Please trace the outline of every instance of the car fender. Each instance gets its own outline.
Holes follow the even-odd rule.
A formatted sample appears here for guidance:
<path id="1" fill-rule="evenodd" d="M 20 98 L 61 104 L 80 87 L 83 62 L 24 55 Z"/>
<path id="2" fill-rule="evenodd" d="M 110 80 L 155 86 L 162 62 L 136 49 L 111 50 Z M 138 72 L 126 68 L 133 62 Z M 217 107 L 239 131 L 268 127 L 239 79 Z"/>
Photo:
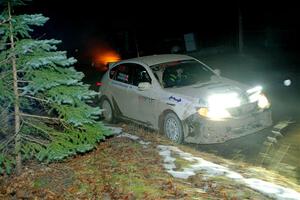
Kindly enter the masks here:
<path id="1" fill-rule="evenodd" d="M 165 105 L 165 108 L 160 110 L 166 111 L 164 110 L 169 110 L 174 112 L 182 122 L 184 120 L 188 117 L 193 114 L 197 112 L 197 99 L 189 97 L 182 95 L 174 94 L 170 93 L 164 97 L 164 100 L 162 101 Z"/>

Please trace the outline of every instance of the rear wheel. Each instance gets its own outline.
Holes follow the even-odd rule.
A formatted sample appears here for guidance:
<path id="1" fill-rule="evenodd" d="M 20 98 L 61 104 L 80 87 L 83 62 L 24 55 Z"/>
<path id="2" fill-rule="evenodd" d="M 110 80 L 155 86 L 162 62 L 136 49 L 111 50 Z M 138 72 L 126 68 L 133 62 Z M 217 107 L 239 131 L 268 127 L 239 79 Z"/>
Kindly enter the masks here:
<path id="1" fill-rule="evenodd" d="M 183 127 L 181 121 L 174 112 L 170 112 L 165 115 L 163 127 L 164 133 L 168 138 L 174 142 L 178 143 L 182 143 L 184 138 Z"/>
<path id="2" fill-rule="evenodd" d="M 114 114 L 113 109 L 111 105 L 111 104 L 107 98 L 103 98 L 105 99 L 102 99 L 100 103 L 100 107 L 104 110 L 103 113 L 104 121 L 108 122 L 109 123 L 114 123 L 115 119 L 114 118 Z"/>

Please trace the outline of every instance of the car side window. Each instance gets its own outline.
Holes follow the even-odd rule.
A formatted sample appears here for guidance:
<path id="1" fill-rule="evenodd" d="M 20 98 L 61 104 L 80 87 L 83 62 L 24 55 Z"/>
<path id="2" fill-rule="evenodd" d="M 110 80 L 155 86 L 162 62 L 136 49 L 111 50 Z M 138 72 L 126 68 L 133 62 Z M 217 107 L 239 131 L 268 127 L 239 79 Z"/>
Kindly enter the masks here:
<path id="1" fill-rule="evenodd" d="M 140 65 L 136 64 L 132 64 L 132 66 L 131 66 L 133 70 L 133 85 L 138 86 L 139 83 L 143 82 L 147 82 L 151 83 L 152 81 L 148 73 L 144 67 Z"/>
<path id="2" fill-rule="evenodd" d="M 115 67 L 110 70 L 110 74 L 109 75 L 111 79 L 125 83 L 130 84 L 132 84 L 132 71 L 128 65 L 126 64 L 121 64 Z"/>

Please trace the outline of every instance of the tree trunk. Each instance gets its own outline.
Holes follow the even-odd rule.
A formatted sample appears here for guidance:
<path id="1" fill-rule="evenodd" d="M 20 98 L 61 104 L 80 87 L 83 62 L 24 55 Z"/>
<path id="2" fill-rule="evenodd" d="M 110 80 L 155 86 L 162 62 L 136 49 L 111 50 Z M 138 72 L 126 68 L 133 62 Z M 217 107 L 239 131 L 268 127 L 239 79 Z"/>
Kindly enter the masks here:
<path id="1" fill-rule="evenodd" d="M 12 53 L 11 61 L 12 65 L 13 75 L 13 87 L 15 99 L 14 105 L 15 123 L 15 145 L 16 165 L 16 174 L 20 174 L 22 166 L 21 157 L 21 136 L 19 132 L 20 130 L 20 114 L 19 101 L 19 97 L 17 81 L 17 75 L 16 56 L 14 51 L 15 49 L 15 45 L 14 40 L 13 29 L 11 11 L 11 7 L 9 1 L 8 4 L 9 21 L 10 33 L 10 42 Z"/>

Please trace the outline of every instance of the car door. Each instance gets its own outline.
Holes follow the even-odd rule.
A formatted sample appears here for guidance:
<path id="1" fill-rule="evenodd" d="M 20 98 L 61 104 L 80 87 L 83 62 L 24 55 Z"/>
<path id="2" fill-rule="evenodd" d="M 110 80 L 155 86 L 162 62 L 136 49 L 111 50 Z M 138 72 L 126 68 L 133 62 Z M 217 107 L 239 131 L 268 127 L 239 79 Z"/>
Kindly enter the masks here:
<path id="1" fill-rule="evenodd" d="M 139 83 L 143 82 L 147 82 L 151 84 L 152 84 L 152 80 L 149 74 L 144 66 L 138 64 L 134 64 L 130 67 L 132 67 L 132 71 L 133 75 L 132 80 L 132 84 L 131 88 L 128 89 L 128 91 L 132 96 L 133 97 L 132 102 L 135 106 L 133 107 L 134 111 L 133 118 L 148 125 L 149 126 L 153 125 L 153 124 L 155 120 L 155 91 L 152 86 L 149 88 L 145 90 L 140 90 L 138 87 Z"/>
<path id="2" fill-rule="evenodd" d="M 112 102 L 114 107 L 115 110 L 116 108 L 117 113 L 119 112 L 122 116 L 129 117 L 131 116 L 132 109 L 128 106 L 130 101 L 132 97 L 128 94 L 128 89 L 132 82 L 132 73 L 131 68 L 129 68 L 128 64 L 124 63 L 122 63 L 110 69 L 110 77 L 112 78 L 111 85 L 111 93 L 113 98 Z"/>

